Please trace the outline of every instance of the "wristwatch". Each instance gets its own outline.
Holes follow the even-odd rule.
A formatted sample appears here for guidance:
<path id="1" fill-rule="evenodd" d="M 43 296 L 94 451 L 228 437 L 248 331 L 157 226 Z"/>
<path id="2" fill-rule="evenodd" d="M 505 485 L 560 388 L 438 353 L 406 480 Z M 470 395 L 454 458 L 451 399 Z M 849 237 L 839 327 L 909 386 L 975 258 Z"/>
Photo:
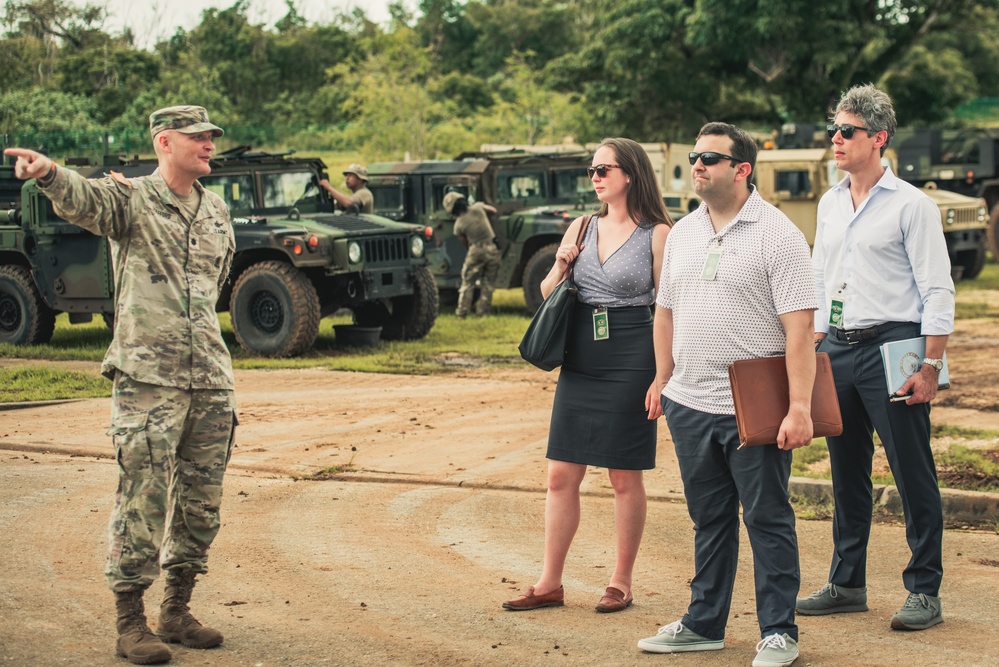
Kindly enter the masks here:
<path id="1" fill-rule="evenodd" d="M 943 359 L 925 358 L 922 361 L 923 364 L 928 365 L 934 368 L 938 372 L 942 371 L 943 365 Z"/>

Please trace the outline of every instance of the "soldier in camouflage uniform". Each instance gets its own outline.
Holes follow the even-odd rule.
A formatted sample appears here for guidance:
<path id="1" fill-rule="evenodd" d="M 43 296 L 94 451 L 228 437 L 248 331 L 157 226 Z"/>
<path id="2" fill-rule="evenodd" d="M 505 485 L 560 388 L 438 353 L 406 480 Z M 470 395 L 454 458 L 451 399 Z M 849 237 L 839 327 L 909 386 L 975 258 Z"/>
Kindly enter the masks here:
<path id="1" fill-rule="evenodd" d="M 343 173 L 345 177 L 345 183 L 351 191 L 350 195 L 342 193 L 332 186 L 327 179 L 321 179 L 318 184 L 328 191 L 335 201 L 343 210 L 370 214 L 374 212 L 373 193 L 367 188 L 368 176 L 367 167 L 353 162 Z"/>
<path id="2" fill-rule="evenodd" d="M 202 107 L 184 106 L 158 110 L 150 116 L 150 126 L 159 169 L 148 177 L 126 179 L 119 173 L 91 181 L 31 150 L 8 149 L 6 153 L 17 157 L 15 172 L 22 179 L 35 178 L 59 216 L 109 240 L 113 258 L 116 300 L 114 336 L 101 369 L 113 382 L 111 434 L 119 467 L 119 483 L 111 521 L 106 578 L 117 599 L 118 654 L 139 665 L 170 661 L 171 651 L 163 642 L 179 642 L 194 649 L 220 645 L 223 635 L 192 618 L 188 607 L 196 575 L 206 572 L 207 552 L 219 528 L 223 476 L 231 451 L 236 420 L 230 355 L 220 333 L 215 304 L 228 274 L 236 243 L 225 201 L 203 188 L 196 178 L 209 173 L 214 138 L 223 135 Z M 166 588 L 155 636 L 146 624 L 142 596 L 162 567 L 166 572 Z"/>
<path id="3" fill-rule="evenodd" d="M 489 315 L 492 298 L 500 265 L 501 256 L 495 242 L 495 234 L 487 216 L 496 213 L 496 208 L 480 202 L 469 205 L 466 198 L 457 192 L 450 192 L 444 198 L 443 205 L 446 211 L 457 218 L 452 232 L 468 250 L 462 269 L 456 314 L 459 319 L 466 317 L 471 308 L 476 282 L 479 282 L 479 298 L 476 305 L 476 313 L 481 316 Z"/>

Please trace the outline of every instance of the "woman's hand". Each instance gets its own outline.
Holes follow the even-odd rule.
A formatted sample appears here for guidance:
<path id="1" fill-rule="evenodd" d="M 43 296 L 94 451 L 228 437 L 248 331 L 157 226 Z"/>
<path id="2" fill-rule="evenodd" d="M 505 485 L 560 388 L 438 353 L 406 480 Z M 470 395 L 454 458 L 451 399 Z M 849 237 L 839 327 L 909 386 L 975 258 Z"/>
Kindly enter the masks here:
<path id="1" fill-rule="evenodd" d="M 554 266 L 560 274 L 564 274 L 578 256 L 581 248 L 573 244 L 568 244 L 562 243 L 556 253 L 556 261 Z"/>

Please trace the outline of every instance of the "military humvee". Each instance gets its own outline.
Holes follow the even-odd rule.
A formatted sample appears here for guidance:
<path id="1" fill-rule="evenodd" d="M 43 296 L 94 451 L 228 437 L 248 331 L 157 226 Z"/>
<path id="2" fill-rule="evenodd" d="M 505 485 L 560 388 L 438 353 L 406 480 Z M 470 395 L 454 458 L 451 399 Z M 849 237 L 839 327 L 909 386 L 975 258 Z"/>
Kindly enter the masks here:
<path id="1" fill-rule="evenodd" d="M 460 274 L 466 251 L 453 234 L 454 219 L 442 209 L 444 194 L 454 191 L 465 195 L 470 202 L 482 201 L 498 209 L 492 220 L 502 258 L 497 288 L 523 288 L 527 309 L 533 313 L 541 303 L 540 282 L 553 265 L 558 244 L 572 220 L 586 211 L 597 211 L 593 190 L 586 173 L 590 158 L 589 153 L 551 154 L 532 154 L 521 151 L 465 153 L 450 161 L 379 163 L 369 165 L 369 188 L 374 196 L 374 210 L 378 215 L 431 228 L 440 250 L 431 268 L 443 298 L 453 303 L 460 284 Z"/>
<path id="2" fill-rule="evenodd" d="M 762 197 L 782 210 L 804 234 L 810 246 L 814 243 L 818 201 L 827 190 L 845 175 L 837 170 L 830 150 L 825 148 L 761 150 L 758 155 L 754 181 Z M 987 215 L 983 200 L 932 188 L 921 188 L 938 206 L 952 267 L 952 274 L 955 279 L 976 277 L 985 265 Z M 886 154 L 886 161 L 894 168 L 894 154 L 890 149 Z"/>
<path id="3" fill-rule="evenodd" d="M 380 327 L 383 340 L 418 339 L 428 334 L 438 315 L 438 291 L 428 267 L 432 236 L 427 229 L 370 215 L 334 214 L 332 201 L 317 182 L 327 174 L 322 160 L 251 152 L 247 146 L 215 156 L 212 173 L 199 181 L 226 200 L 233 218 L 236 251 L 229 280 L 220 296 L 217 311 L 229 311 L 238 343 L 249 352 L 276 357 L 297 355 L 312 347 L 322 318 L 344 308 L 350 309 L 358 326 Z M 68 312 L 71 322 L 90 321 L 96 313 L 110 323 L 114 312 L 112 267 L 106 240 L 59 219 L 33 181 L 17 181 L 10 166 L 0 168 L 0 269 L 0 341 L 18 344 L 46 343 L 52 335 L 56 312 Z M 113 169 L 131 178 L 153 172 L 155 161 L 114 158 L 99 166 L 78 162 L 79 173 L 92 178 Z"/>

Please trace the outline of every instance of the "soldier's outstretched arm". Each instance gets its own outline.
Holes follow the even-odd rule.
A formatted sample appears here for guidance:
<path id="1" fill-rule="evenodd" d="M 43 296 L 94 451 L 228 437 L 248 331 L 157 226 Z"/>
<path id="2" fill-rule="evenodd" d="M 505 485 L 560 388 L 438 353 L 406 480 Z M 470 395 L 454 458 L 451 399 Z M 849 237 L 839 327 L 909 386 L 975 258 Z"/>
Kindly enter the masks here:
<path id="1" fill-rule="evenodd" d="M 29 149 L 9 148 L 3 153 L 16 157 L 15 174 L 20 179 L 36 178 L 41 190 L 52 202 L 54 210 L 61 218 L 96 234 L 116 238 L 122 236 L 128 223 L 124 207 L 129 195 L 129 189 L 124 183 L 114 184 L 109 179 L 95 180 L 86 179 L 72 169 L 58 169 L 53 161 L 45 155 Z"/>
<path id="2" fill-rule="evenodd" d="M 9 148 L 4 150 L 5 155 L 16 157 L 15 168 L 15 176 L 22 180 L 27 180 L 33 178 L 40 178 L 45 176 L 51 172 L 55 165 L 51 159 L 44 155 L 35 151 L 29 149 L 15 148 Z"/>

